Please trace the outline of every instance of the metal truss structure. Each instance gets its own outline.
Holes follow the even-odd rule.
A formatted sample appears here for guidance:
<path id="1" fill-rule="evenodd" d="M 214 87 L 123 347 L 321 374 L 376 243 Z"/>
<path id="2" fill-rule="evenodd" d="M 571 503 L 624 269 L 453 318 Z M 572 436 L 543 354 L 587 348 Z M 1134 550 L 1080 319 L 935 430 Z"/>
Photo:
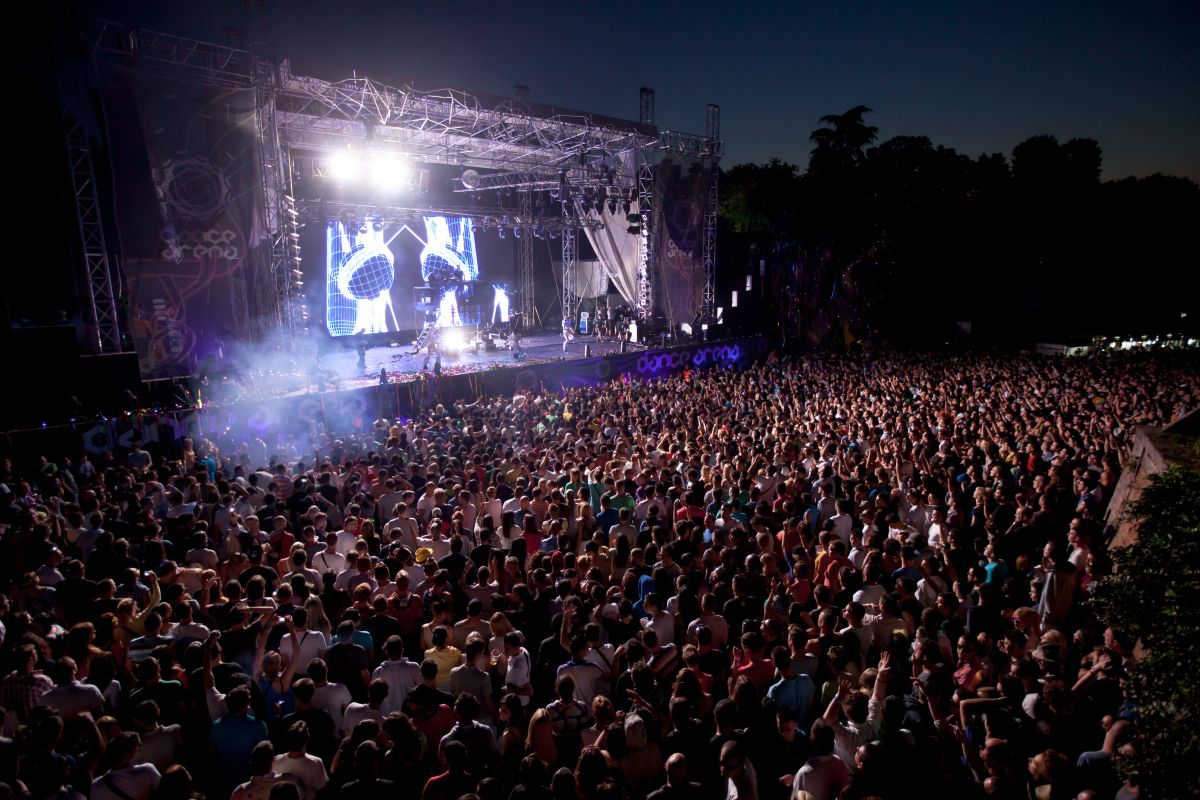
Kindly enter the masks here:
<path id="1" fill-rule="evenodd" d="M 531 326 L 536 314 L 534 277 L 533 276 L 533 245 L 534 235 L 529 233 L 516 240 L 517 256 L 517 278 L 516 285 L 518 300 L 517 307 L 520 323 L 525 326 Z M 522 190 L 520 194 L 520 212 L 523 217 L 532 218 L 532 198 L 530 190 Z"/>
<path id="2" fill-rule="evenodd" d="M 564 225 L 561 235 L 562 277 L 561 288 L 561 317 L 573 319 L 578 303 L 576 290 L 577 256 L 576 242 L 577 230 L 576 224 L 578 221 L 574 214 L 573 204 L 563 201 L 562 210 Z"/>
<path id="3" fill-rule="evenodd" d="M 469 217 L 473 218 L 476 230 L 511 230 L 520 229 L 534 238 L 555 238 L 568 229 L 584 228 L 599 229 L 603 224 L 596 218 L 579 219 L 535 214 L 527 218 L 511 209 L 499 207 L 435 205 L 431 206 L 363 203 L 335 200 L 297 199 L 295 207 L 299 215 L 323 218 L 340 218 L 354 221 L 417 222 L 432 214 Z"/>
<path id="4" fill-rule="evenodd" d="M 701 318 L 706 324 L 715 322 L 716 289 L 715 285 L 716 269 L 716 248 L 719 171 L 718 166 L 720 151 L 705 156 L 706 165 L 710 168 L 709 184 L 706 191 L 703 219 L 702 244 L 702 265 L 705 277 L 701 306 Z M 706 141 L 717 145 L 719 151 L 720 107 L 709 103 L 707 108 Z"/>
<path id="5" fill-rule="evenodd" d="M 76 207 L 78 228 L 86 272 L 88 293 L 87 315 L 90 326 L 88 349 L 96 353 L 104 354 L 122 352 L 123 346 L 117 303 L 118 290 L 107 246 L 88 131 L 82 118 L 71 109 L 64 112 L 64 120 L 69 170 Z"/>
<path id="6" fill-rule="evenodd" d="M 642 164 L 639 169 L 638 204 L 641 234 L 640 259 L 637 274 L 638 297 L 636 310 L 640 319 L 649 320 L 652 315 L 654 303 L 654 249 L 655 245 L 654 228 L 656 223 L 655 216 L 652 212 L 654 199 L 655 173 L 655 166 L 648 162 Z"/>
<path id="7" fill-rule="evenodd" d="M 313 202 L 291 200 L 295 162 L 340 148 L 401 154 L 413 162 L 448 165 L 479 171 L 469 182 L 456 181 L 455 190 L 466 193 L 514 189 L 521 192 L 521 211 L 468 207 L 411 208 L 322 203 L 321 212 L 350 212 L 361 216 L 390 218 L 423 213 L 463 214 L 480 220 L 480 227 L 523 227 L 526 233 L 563 236 L 563 314 L 572 313 L 577 303 L 574 278 L 576 234 L 579 227 L 601 226 L 599 220 L 572 213 L 576 201 L 593 195 L 624 202 L 637 198 L 643 239 L 637 301 L 639 313 L 648 318 L 654 304 L 654 162 L 664 154 L 674 153 L 711 160 L 714 166 L 723 152 L 720 138 L 657 130 L 654 123 L 654 90 L 642 89 L 638 122 L 615 120 L 529 104 L 526 89 L 506 100 L 491 104 L 460 90 L 420 91 L 410 86 L 395 88 L 363 76 L 334 81 L 294 74 L 287 59 L 276 60 L 271 52 L 265 0 L 245 0 L 247 50 L 109 23 L 94 23 L 88 33 L 91 54 L 98 61 L 174 79 L 254 91 L 259 129 L 265 228 L 269 235 L 257 263 L 272 279 L 274 323 L 291 331 L 304 322 L 298 255 L 289 249 L 289 213 L 314 208 Z M 706 213 L 706 300 L 711 297 L 715 260 L 715 181 L 709 192 L 712 214 Z M 530 193 L 543 191 L 563 207 L 562 215 L 540 211 L 526 202 Z M 530 277 L 520 304 L 535 307 Z M 525 244 L 519 245 L 520 280 L 526 281 Z"/>

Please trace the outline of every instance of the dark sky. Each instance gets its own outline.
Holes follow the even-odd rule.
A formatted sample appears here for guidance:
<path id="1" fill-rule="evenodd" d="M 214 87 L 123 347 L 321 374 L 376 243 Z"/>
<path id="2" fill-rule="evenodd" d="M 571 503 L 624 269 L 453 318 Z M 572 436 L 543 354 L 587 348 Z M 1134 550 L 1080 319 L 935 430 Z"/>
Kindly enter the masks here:
<path id="1" fill-rule="evenodd" d="M 778 157 L 804 165 L 810 148 L 807 137 L 820 116 L 865 103 L 882 137 L 922 134 L 965 153 L 1004 152 L 1034 133 L 1094 137 L 1103 146 L 1105 179 L 1160 172 L 1200 179 L 1200 2 L 1034 2 L 1003 0 L 986 3 L 903 0 L 888 2 L 615 2 L 439 2 L 276 0 L 271 3 L 277 54 L 347 66 L 366 74 L 388 74 L 428 88 L 448 86 L 506 95 L 517 82 L 531 86 L 531 99 L 609 115 L 636 119 L 639 86 L 656 89 L 659 127 L 703 133 L 706 103 L 720 104 L 728 164 Z M 91 15 L 223 42 L 222 28 L 240 23 L 240 4 L 233 0 L 94 0 L 83 5 Z"/>

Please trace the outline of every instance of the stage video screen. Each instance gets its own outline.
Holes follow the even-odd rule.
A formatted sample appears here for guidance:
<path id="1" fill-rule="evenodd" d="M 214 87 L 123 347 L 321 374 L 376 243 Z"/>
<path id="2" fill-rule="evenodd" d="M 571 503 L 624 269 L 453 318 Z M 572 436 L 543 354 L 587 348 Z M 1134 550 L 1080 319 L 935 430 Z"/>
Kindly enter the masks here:
<path id="1" fill-rule="evenodd" d="M 509 322 L 513 274 L 512 242 L 499 239 L 493 231 L 477 235 L 472 218 L 430 215 L 417 222 L 397 223 L 366 222 L 348 225 L 337 219 L 326 224 L 326 328 L 333 337 L 417 330 L 429 319 L 436 320 L 437 327 L 484 326 Z"/>

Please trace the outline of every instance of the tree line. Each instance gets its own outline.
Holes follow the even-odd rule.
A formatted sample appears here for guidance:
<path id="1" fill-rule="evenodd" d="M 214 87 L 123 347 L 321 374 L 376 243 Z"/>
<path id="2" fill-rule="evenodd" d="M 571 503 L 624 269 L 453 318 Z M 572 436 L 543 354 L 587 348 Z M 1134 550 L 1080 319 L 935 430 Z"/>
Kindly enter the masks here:
<path id="1" fill-rule="evenodd" d="M 867 121 L 872 110 L 862 105 L 823 118 L 809 137 L 813 145 L 806 168 L 774 159 L 764 164 L 739 164 L 722 172 L 723 265 L 736 273 L 741 261 L 756 273 L 765 267 L 765 298 L 774 298 L 783 335 L 816 345 L 843 344 L 863 340 L 901 345 L 938 345 L 969 335 L 982 342 L 1021 344 L 1069 335 L 1163 333 L 1184 329 L 1194 322 L 1194 295 L 1183 287 L 1196 259 L 1193 231 L 1200 220 L 1200 186 L 1190 179 L 1164 175 L 1101 181 L 1102 147 L 1093 139 L 1077 138 L 1062 142 L 1052 135 L 1035 135 L 1017 144 L 1010 154 L 985 153 L 972 157 L 919 136 L 898 136 L 878 142 L 878 129 Z"/>

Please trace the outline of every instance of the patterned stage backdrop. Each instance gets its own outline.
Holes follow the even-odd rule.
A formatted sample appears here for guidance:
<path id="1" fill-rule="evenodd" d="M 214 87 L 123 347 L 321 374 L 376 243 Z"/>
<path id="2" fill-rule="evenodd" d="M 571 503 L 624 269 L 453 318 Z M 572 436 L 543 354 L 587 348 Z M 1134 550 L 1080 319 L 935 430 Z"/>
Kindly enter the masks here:
<path id="1" fill-rule="evenodd" d="M 656 251 L 659 268 L 656 303 L 670 324 L 691 323 L 701 308 L 704 278 L 702 255 L 703 221 L 704 207 L 711 169 L 696 161 L 663 159 L 656 174 L 656 194 L 660 209 Z"/>
<path id="2" fill-rule="evenodd" d="M 110 136 L 114 154 L 116 198 L 123 262 L 130 290 L 127 302 L 130 332 L 137 349 L 143 377 L 167 377 L 189 373 L 206 357 L 219 355 L 224 347 L 250 332 L 236 330 L 235 303 L 246 304 L 250 320 L 257 314 L 249 252 L 257 239 L 256 215 L 258 188 L 253 95 L 249 92 L 197 86 L 115 70 L 105 77 Z"/>

